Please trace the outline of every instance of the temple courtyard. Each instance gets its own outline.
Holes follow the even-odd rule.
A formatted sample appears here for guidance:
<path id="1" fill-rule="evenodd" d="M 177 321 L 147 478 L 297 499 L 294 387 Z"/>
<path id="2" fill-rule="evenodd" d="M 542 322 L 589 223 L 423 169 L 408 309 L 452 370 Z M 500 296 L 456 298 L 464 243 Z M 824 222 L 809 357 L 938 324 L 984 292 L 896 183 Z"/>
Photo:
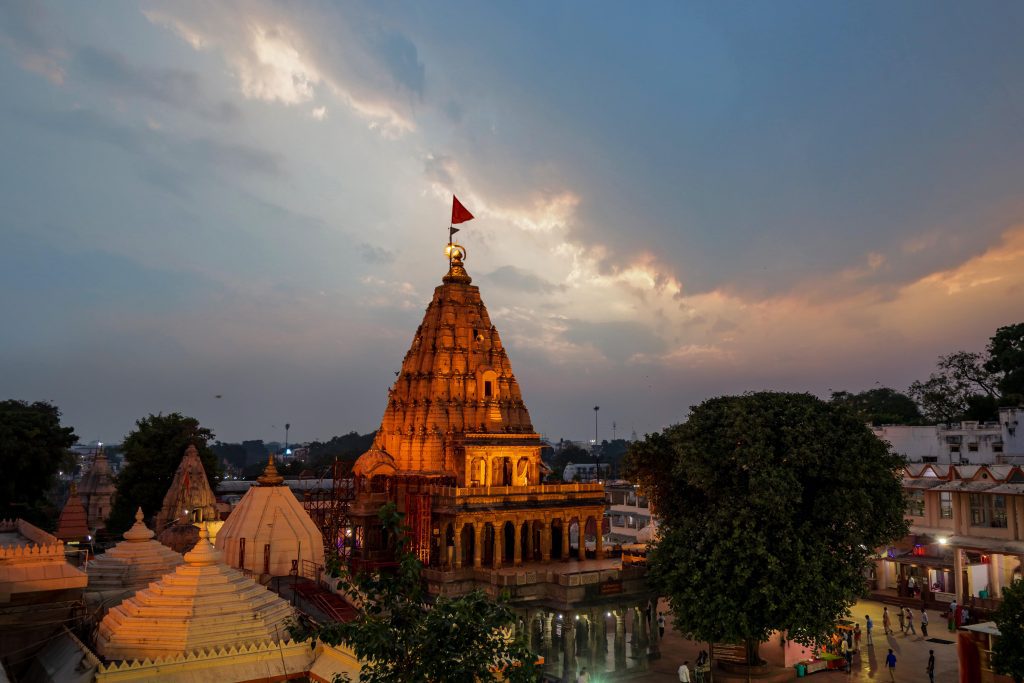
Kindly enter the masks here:
<path id="1" fill-rule="evenodd" d="M 915 613 L 915 626 L 919 635 L 904 635 L 900 633 L 893 606 L 889 605 L 895 635 L 885 636 L 882 630 L 883 603 L 865 600 L 857 603 L 852 611 L 852 618 L 864 627 L 864 616 L 869 614 L 875 623 L 873 648 L 866 647 L 866 638 L 862 636 L 860 652 L 854 656 L 852 674 L 838 671 L 813 673 L 807 678 L 810 683 L 817 681 L 850 681 L 859 682 L 890 681 L 883 663 L 890 647 L 897 657 L 895 681 L 928 682 L 925 671 L 929 649 L 934 649 L 936 658 L 935 679 L 936 683 L 950 683 L 958 680 L 958 671 L 955 635 L 947 630 L 946 623 L 939 611 L 929 610 L 929 637 L 950 641 L 949 644 L 929 642 L 920 635 L 919 611 Z M 649 671 L 630 679 L 638 682 L 663 683 L 678 681 L 677 668 L 685 660 L 690 660 L 692 681 L 692 665 L 701 649 L 708 649 L 707 645 L 685 639 L 672 628 L 672 620 L 667 603 L 663 599 L 658 608 L 666 613 L 667 628 L 661 646 L 662 658 L 650 662 Z"/>

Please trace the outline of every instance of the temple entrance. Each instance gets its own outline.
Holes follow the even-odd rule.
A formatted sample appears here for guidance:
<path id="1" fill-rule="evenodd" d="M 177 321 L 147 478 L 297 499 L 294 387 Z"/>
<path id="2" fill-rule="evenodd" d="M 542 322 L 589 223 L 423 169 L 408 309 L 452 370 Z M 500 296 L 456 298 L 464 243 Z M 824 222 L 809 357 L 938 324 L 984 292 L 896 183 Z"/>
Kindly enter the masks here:
<path id="1" fill-rule="evenodd" d="M 506 522 L 503 526 L 503 548 L 502 563 L 508 565 L 513 564 L 517 534 L 515 525 L 511 522 Z"/>
<path id="2" fill-rule="evenodd" d="M 551 521 L 551 559 L 562 559 L 562 546 L 563 530 L 562 521 L 560 519 Z"/>
<path id="3" fill-rule="evenodd" d="M 488 567 L 493 567 L 494 561 L 494 542 L 495 532 L 492 524 L 486 523 L 484 526 L 484 531 L 482 537 L 482 565 Z"/>
<path id="4" fill-rule="evenodd" d="M 473 525 L 466 523 L 463 527 L 460 533 L 461 537 L 461 549 L 462 553 L 461 560 L 462 567 L 473 567 L 475 544 L 475 535 Z"/>

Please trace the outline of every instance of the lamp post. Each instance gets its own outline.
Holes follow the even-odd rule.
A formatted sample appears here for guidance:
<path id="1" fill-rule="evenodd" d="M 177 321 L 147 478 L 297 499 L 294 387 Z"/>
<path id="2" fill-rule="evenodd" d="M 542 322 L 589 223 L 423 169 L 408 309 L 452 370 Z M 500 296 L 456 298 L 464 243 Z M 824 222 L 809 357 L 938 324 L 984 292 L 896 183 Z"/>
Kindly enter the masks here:
<path id="1" fill-rule="evenodd" d="M 286 430 L 285 439 L 285 451 L 287 454 L 288 448 L 289 438 L 288 436 L 290 428 L 290 423 L 286 423 L 285 426 L 285 432 Z"/>
<path id="2" fill-rule="evenodd" d="M 595 425 L 594 454 L 595 460 L 595 480 L 600 480 L 600 448 L 598 438 L 598 414 L 600 407 L 594 405 Z"/>

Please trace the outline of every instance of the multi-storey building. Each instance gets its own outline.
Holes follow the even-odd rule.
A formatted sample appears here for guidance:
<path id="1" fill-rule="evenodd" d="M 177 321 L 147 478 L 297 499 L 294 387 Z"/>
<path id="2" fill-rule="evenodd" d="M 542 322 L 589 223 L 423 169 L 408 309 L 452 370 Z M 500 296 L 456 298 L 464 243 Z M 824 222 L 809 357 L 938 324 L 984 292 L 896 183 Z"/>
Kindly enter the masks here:
<path id="1" fill-rule="evenodd" d="M 950 465 L 1013 464 L 1024 464 L 1024 432 L 1017 428 L 1024 419 L 1024 408 L 1014 407 L 999 408 L 999 419 L 995 422 L 966 421 L 944 425 L 913 426 L 901 425 L 888 425 L 873 427 L 874 433 L 881 439 L 890 443 L 896 453 L 901 454 L 908 462 L 931 463 Z"/>
<path id="2" fill-rule="evenodd" d="M 609 529 L 608 542 L 612 544 L 633 544 L 646 541 L 642 538 L 638 538 L 638 534 L 652 523 L 652 515 L 647 498 L 639 492 L 637 486 L 627 481 L 614 481 L 607 484 L 605 488 Z"/>
<path id="3" fill-rule="evenodd" d="M 926 599 L 942 604 L 958 597 L 962 603 L 971 602 L 983 609 L 995 607 L 1004 587 L 1019 576 L 1024 555 L 1024 468 L 1014 465 L 964 465 L 908 464 L 903 473 L 903 483 L 907 498 L 906 516 L 911 525 L 910 534 L 903 542 L 887 549 L 876 565 L 875 589 L 909 595 L 907 583 L 911 576 Z"/>

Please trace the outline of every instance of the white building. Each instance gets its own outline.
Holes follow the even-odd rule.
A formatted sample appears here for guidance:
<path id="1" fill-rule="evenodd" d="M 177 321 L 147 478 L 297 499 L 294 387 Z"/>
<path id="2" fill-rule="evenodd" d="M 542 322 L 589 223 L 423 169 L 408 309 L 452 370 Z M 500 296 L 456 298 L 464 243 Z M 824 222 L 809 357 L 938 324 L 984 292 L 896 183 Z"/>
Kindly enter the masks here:
<path id="1" fill-rule="evenodd" d="M 606 514 L 609 518 L 610 530 L 607 541 L 612 544 L 633 544 L 646 541 L 637 538 L 640 531 L 652 523 L 652 517 L 648 499 L 639 493 L 635 485 L 625 481 L 608 482 L 605 488 L 607 509 Z"/>
<path id="2" fill-rule="evenodd" d="M 891 444 L 895 452 L 903 456 L 908 462 L 931 463 L 950 465 L 1009 464 L 1024 464 L 1024 433 L 1019 428 L 1024 421 L 1024 408 L 1000 408 L 998 422 L 986 422 L 966 421 L 949 425 L 918 426 L 888 425 L 872 428 L 877 436 Z"/>
<path id="3" fill-rule="evenodd" d="M 600 463 L 600 468 L 598 471 L 598 465 L 594 463 L 568 463 L 565 467 L 563 473 L 563 480 L 567 482 L 592 482 L 607 478 L 610 474 L 611 467 L 610 463 Z"/>

